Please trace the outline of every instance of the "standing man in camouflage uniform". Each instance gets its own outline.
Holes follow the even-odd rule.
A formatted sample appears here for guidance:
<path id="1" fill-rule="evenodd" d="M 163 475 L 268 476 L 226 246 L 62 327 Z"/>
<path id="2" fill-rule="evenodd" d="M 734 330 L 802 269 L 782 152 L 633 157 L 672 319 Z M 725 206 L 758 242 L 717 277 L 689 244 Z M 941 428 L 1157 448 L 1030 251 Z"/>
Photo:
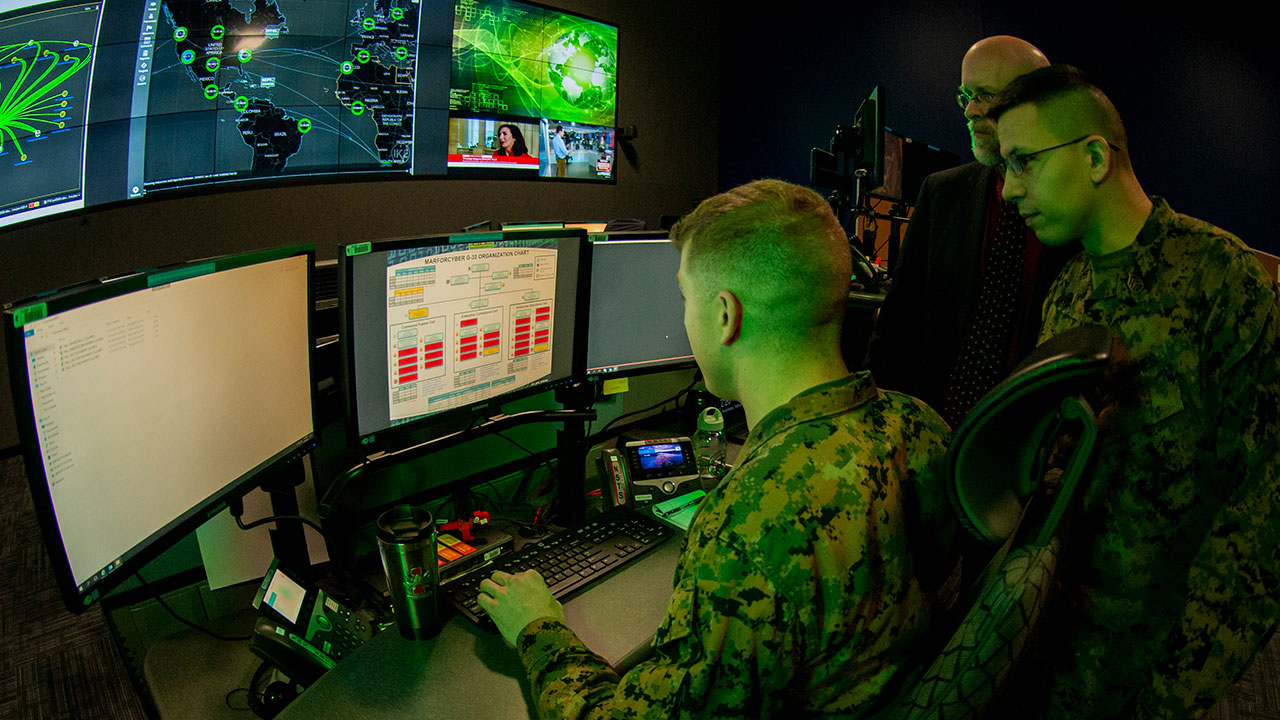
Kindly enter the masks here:
<path id="1" fill-rule="evenodd" d="M 931 618 L 931 591 L 940 572 L 950 569 L 952 537 L 941 484 L 946 426 L 935 412 L 909 396 L 878 391 L 867 372 L 849 375 L 839 353 L 839 341 L 851 262 L 844 233 L 823 199 L 812 191 L 779 181 L 757 181 L 707 200 L 673 229 L 672 240 L 682 254 L 678 280 L 685 302 L 685 324 L 696 359 L 713 394 L 742 401 L 751 430 L 734 469 L 704 501 L 691 524 L 665 619 L 655 636 L 655 657 L 620 678 L 565 626 L 563 612 L 535 573 L 498 574 L 482 584 L 481 605 L 521 655 L 542 718 L 620 716 L 644 718 L 844 715 L 855 718 L 872 713 L 902 672 L 912 666 Z"/>
<path id="2" fill-rule="evenodd" d="M 1042 340 L 1087 322 L 1107 325 L 1128 350 L 1134 372 L 1103 409 L 1095 476 L 1103 485 L 1099 501 L 1076 516 L 1062 571 L 1066 594 L 1044 620 L 1043 658 L 1028 665 L 1016 717 L 1180 718 L 1200 716 L 1230 689 L 1274 630 L 1280 615 L 1280 419 L 1280 357 L 1276 356 L 1280 317 L 1275 284 L 1241 240 L 1211 225 L 1174 212 L 1163 198 L 1146 196 L 1133 173 L 1124 126 L 1107 96 L 1070 66 L 1051 66 L 1016 79 L 991 105 L 1006 166 L 1003 197 L 1016 203 L 1027 223 L 1047 245 L 1081 239 L 1085 252 L 1066 266 L 1044 303 Z"/>

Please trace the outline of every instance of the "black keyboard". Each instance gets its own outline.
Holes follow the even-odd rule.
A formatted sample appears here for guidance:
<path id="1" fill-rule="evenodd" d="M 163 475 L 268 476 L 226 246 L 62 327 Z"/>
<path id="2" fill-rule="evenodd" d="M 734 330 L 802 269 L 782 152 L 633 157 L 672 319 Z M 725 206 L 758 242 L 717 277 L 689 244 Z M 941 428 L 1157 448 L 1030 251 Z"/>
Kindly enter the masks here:
<path id="1" fill-rule="evenodd" d="M 477 600 L 479 583 L 499 570 L 512 573 L 533 569 L 543 577 L 555 598 L 562 600 L 664 543 L 675 532 L 672 528 L 647 515 L 621 509 L 607 512 L 579 526 L 554 534 L 445 584 L 442 588 L 445 597 L 466 617 L 486 629 L 492 630 L 494 626 L 488 615 L 480 608 Z"/>

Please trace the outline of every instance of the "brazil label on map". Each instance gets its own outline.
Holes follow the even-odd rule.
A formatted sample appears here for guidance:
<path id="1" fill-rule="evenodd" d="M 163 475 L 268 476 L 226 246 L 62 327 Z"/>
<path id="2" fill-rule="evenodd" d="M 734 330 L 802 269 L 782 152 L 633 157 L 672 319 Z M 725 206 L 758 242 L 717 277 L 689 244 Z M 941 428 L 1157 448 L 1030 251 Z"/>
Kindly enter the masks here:
<path id="1" fill-rule="evenodd" d="M 155 67 L 150 79 L 147 110 L 145 178 L 148 189 L 209 179 L 326 172 L 409 171 L 411 167 L 418 3 L 410 0 L 164 0 L 156 32 Z"/>

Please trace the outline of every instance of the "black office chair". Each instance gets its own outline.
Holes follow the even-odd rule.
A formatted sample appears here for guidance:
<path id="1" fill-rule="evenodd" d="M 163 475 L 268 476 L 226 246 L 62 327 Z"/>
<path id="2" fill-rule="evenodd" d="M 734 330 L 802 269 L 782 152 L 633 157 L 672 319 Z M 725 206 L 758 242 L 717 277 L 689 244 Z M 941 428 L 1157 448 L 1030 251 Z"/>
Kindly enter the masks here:
<path id="1" fill-rule="evenodd" d="M 1095 325 L 1079 327 L 1048 340 L 1029 355 L 1012 374 L 977 403 L 955 431 L 948 455 L 954 504 L 962 524 L 983 547 L 995 548 L 982 573 L 963 590 L 939 636 L 947 640 L 931 663 L 910 677 L 881 717 L 896 720 L 965 720 L 978 717 L 996 695 L 1023 651 L 1048 593 L 1070 509 L 1097 496 L 1086 475 L 1096 436 L 1096 417 L 1086 397 L 1097 386 L 1112 357 L 1112 336 L 1107 328 Z M 974 557 L 965 557 L 965 565 L 973 566 Z"/>

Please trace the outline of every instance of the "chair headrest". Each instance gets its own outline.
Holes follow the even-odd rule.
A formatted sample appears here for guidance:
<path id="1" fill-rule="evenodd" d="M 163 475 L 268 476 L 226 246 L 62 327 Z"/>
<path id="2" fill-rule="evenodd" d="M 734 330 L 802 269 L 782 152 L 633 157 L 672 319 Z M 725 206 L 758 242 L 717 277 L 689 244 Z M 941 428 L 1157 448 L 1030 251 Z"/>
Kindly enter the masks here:
<path id="1" fill-rule="evenodd" d="M 984 396 L 962 420 L 954 432 L 948 454 L 954 497 L 963 522 L 979 539 L 994 543 L 1002 542 L 1015 530 L 1028 498 L 1038 487 L 1040 477 L 1034 477 L 1038 452 L 1051 438 L 1046 437 L 1064 399 L 1077 395 L 1097 383 L 1111 359 L 1112 335 L 1104 325 L 1085 325 L 1065 332 L 1044 342 L 1025 358 L 1009 376 Z"/>

